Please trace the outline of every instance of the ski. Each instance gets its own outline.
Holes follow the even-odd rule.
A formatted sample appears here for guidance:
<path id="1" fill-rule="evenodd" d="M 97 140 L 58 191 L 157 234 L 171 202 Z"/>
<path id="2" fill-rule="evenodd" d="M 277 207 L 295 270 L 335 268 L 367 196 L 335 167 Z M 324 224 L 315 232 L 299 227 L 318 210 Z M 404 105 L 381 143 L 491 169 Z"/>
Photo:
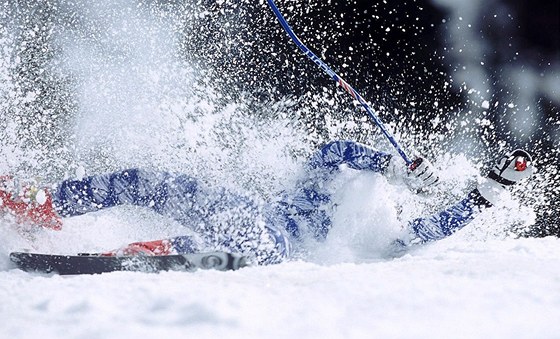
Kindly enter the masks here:
<path id="1" fill-rule="evenodd" d="M 133 271 L 151 273 L 163 271 L 193 271 L 197 269 L 213 269 L 221 271 L 236 270 L 248 265 L 246 257 L 240 255 L 223 252 L 215 252 L 154 256 L 103 256 L 96 254 L 62 255 L 32 253 L 22 252 L 11 252 L 10 257 L 11 261 L 20 269 L 28 272 L 55 273 L 61 275 L 96 274 L 118 271 Z"/>

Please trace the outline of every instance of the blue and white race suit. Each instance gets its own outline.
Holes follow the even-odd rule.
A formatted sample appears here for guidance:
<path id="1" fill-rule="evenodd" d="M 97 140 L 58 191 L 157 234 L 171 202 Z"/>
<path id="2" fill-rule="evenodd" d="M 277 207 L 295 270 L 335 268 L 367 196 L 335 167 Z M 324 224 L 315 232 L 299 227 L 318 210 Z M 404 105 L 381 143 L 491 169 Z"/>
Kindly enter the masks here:
<path id="1" fill-rule="evenodd" d="M 253 253 L 259 263 L 266 264 L 279 262 L 290 256 L 292 242 L 299 239 L 304 234 L 311 234 L 319 240 L 325 239 L 332 225 L 328 206 L 331 202 L 331 197 L 323 188 L 339 171 L 342 164 L 354 169 L 384 173 L 392 156 L 351 141 L 334 141 L 324 146 L 311 157 L 305 169 L 306 178 L 300 181 L 291 192 L 285 192 L 279 201 L 263 204 L 250 197 L 220 188 L 212 188 L 187 175 L 131 169 L 108 174 L 96 175 L 79 180 L 62 181 L 52 193 L 55 208 L 60 216 L 69 217 L 124 204 L 148 207 L 158 213 L 172 218 L 199 234 L 202 240 L 196 241 L 186 236 L 170 239 L 176 253 L 187 253 L 212 248 L 244 253 Z M 464 199 L 435 215 L 410 221 L 407 226 L 415 243 L 429 242 L 449 236 L 472 220 L 479 205 L 488 204 L 475 190 Z"/>

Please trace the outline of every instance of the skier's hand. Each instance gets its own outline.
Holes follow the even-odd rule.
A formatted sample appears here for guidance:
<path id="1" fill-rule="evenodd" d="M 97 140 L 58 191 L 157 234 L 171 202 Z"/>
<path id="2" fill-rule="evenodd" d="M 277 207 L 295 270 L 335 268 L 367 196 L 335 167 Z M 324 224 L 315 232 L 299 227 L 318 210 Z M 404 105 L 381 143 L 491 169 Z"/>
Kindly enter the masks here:
<path id="1" fill-rule="evenodd" d="M 426 159 L 421 157 L 417 157 L 412 163 L 409 167 L 407 171 L 407 184 L 413 189 L 418 190 L 422 190 L 429 187 L 435 185 L 439 181 L 439 177 L 436 172 L 432 164 Z"/>

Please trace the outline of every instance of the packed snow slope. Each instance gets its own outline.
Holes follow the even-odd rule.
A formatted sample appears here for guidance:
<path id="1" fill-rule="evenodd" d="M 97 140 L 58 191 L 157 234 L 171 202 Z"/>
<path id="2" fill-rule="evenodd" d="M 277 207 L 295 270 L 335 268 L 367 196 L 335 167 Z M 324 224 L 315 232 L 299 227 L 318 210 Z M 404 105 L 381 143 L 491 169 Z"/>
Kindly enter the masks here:
<path id="1" fill-rule="evenodd" d="M 0 329 L 3 338 L 122 338 L 126 337 L 207 338 L 225 337 L 234 338 L 469 338 L 558 338 L 560 326 L 557 320 L 560 313 L 560 240 L 556 238 L 478 241 L 472 241 L 459 236 L 417 250 L 396 259 L 365 263 L 341 263 L 327 265 L 298 261 L 273 266 L 247 268 L 233 272 L 200 271 L 193 273 L 168 272 L 159 274 L 126 273 L 122 272 L 91 276 L 45 276 L 10 270 L 0 272 L 1 298 L 0 315 L 3 319 Z"/>

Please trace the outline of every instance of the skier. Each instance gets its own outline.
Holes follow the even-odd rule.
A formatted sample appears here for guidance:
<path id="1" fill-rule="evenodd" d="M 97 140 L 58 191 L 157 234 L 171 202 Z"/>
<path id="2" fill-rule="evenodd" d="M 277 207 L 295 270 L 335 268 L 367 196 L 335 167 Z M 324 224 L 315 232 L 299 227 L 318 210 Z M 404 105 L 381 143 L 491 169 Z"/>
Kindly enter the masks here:
<path id="1" fill-rule="evenodd" d="M 224 250 L 237 253 L 252 253 L 259 264 L 277 263 L 289 257 L 292 245 L 308 235 L 320 240 L 325 239 L 332 225 L 330 217 L 334 205 L 325 184 L 334 178 L 342 165 L 357 170 L 377 172 L 389 177 L 403 177 L 417 190 L 434 185 L 439 179 L 430 163 L 418 157 L 409 169 L 400 171 L 402 165 L 390 155 L 351 141 L 335 141 L 327 144 L 314 154 L 305 167 L 305 178 L 299 181 L 292 191 L 283 193 L 278 200 L 270 203 L 259 203 L 256 199 L 220 188 L 212 188 L 187 175 L 134 169 L 87 177 L 80 180 L 65 180 L 51 187 L 38 189 L 35 185 L 18 186 L 15 180 L 5 176 L 0 187 L 0 200 L 2 211 L 12 213 L 20 223 L 30 223 L 57 230 L 62 227 L 62 218 L 75 216 L 119 205 L 127 204 L 147 207 L 160 214 L 171 217 L 189 228 L 191 234 L 153 241 L 133 243 L 102 255 L 160 255 L 197 252 L 205 250 Z M 482 209 L 493 206 L 507 187 L 532 175 L 533 169 L 531 156 L 523 150 L 516 150 L 501 158 L 489 173 L 486 180 L 459 202 L 434 215 L 415 219 L 405 224 L 407 236 L 396 240 L 396 244 L 407 246 L 438 240 L 449 236 L 469 223 Z"/>

